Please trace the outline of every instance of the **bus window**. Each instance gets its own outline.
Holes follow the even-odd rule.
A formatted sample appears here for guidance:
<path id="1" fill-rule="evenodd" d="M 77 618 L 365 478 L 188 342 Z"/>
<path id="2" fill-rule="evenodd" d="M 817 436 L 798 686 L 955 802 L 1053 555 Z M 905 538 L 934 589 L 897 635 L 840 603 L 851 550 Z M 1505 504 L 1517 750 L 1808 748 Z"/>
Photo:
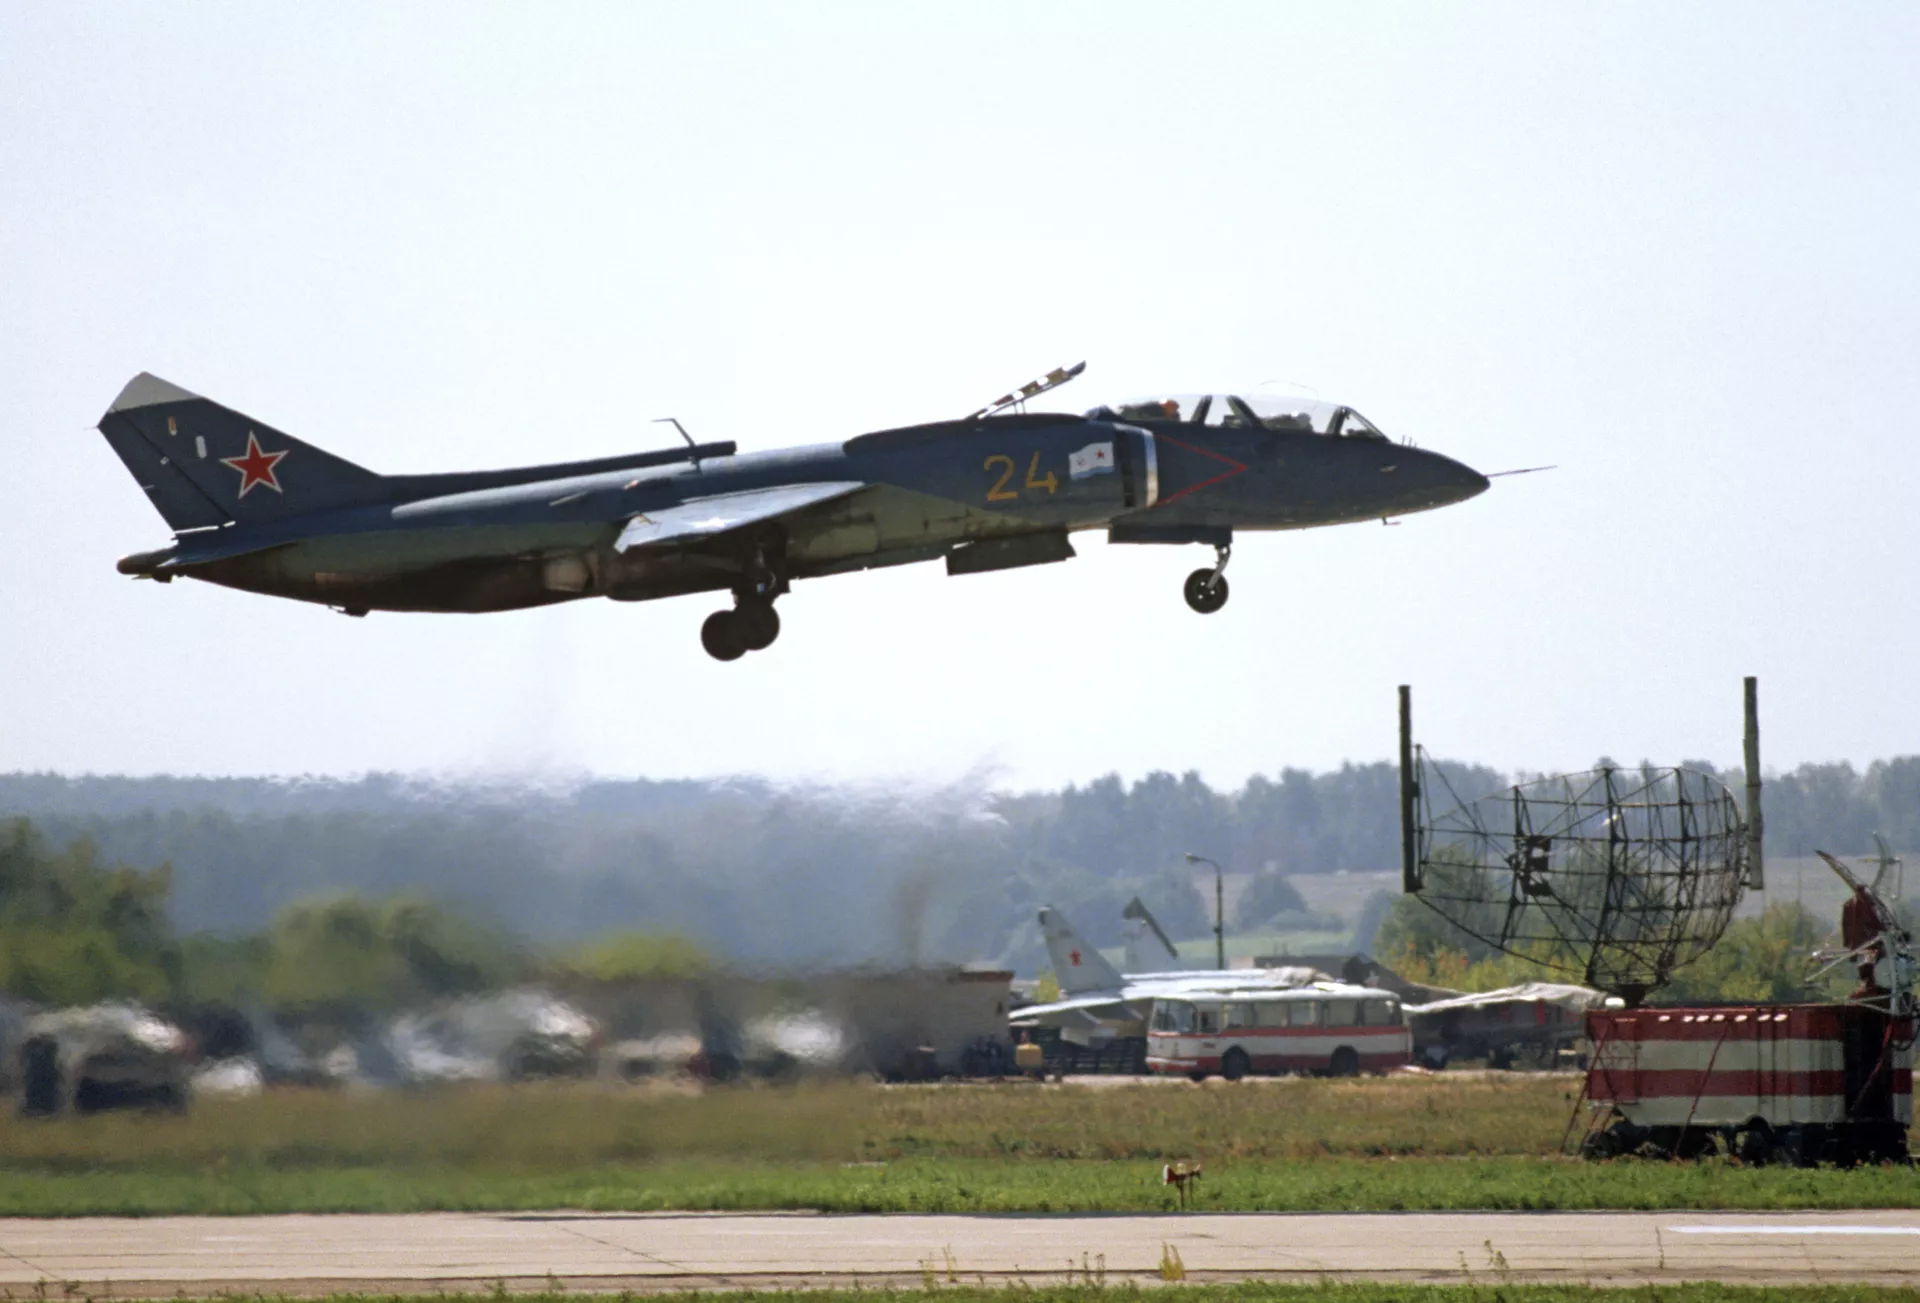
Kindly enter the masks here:
<path id="1" fill-rule="evenodd" d="M 1362 1013 L 1364 1025 L 1371 1026 L 1396 1026 L 1400 1023 L 1398 1002 L 1389 1000 L 1369 1000 L 1364 1002 Z"/>
<path id="2" fill-rule="evenodd" d="M 1311 1027 L 1319 1025 L 1320 1021 L 1318 1017 L 1319 1003 L 1314 1001 L 1301 1000 L 1288 1002 L 1289 1018 L 1289 1025 L 1296 1027 Z"/>
<path id="3" fill-rule="evenodd" d="M 1250 1003 L 1235 1003 L 1225 1007 L 1225 1025 L 1229 1028 L 1250 1028 L 1260 1024 L 1256 1016 L 1256 1007 Z"/>
<path id="4" fill-rule="evenodd" d="M 1332 1027 L 1346 1027 L 1356 1025 L 1358 1021 L 1359 1001 L 1344 999 L 1327 1001 L 1326 1025 Z"/>
<path id="5" fill-rule="evenodd" d="M 1288 1006 L 1283 1003 L 1262 1003 L 1256 1006 L 1256 1025 L 1263 1028 L 1273 1028 L 1288 1026 Z"/>
<path id="6" fill-rule="evenodd" d="M 1199 1009 L 1197 1013 L 1197 1031 L 1202 1035 L 1211 1035 L 1216 1031 L 1217 1023 L 1217 1015 L 1215 1009 Z"/>
<path id="7" fill-rule="evenodd" d="M 1172 1030 L 1169 1007 L 1163 1002 L 1155 1002 L 1151 1022 L 1151 1030 L 1163 1032 Z"/>

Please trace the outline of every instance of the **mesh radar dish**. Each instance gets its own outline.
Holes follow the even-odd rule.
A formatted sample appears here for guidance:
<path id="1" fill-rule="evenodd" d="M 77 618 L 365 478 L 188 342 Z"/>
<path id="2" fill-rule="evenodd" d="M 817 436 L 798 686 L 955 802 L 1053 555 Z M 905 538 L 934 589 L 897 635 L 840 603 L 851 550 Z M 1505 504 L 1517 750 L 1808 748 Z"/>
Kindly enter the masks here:
<path id="1" fill-rule="evenodd" d="M 1732 791 L 1710 774 L 1687 768 L 1610 768 L 1538 778 L 1489 794 L 1462 797 L 1441 767 L 1410 741 L 1410 706 L 1402 689 L 1402 804 L 1405 889 L 1455 927 L 1484 945 L 1540 964 L 1636 1004 L 1720 940 L 1747 885 L 1758 885 L 1758 783 L 1749 785 L 1747 815 Z M 1749 773 L 1757 775 L 1757 728 L 1749 715 Z"/>

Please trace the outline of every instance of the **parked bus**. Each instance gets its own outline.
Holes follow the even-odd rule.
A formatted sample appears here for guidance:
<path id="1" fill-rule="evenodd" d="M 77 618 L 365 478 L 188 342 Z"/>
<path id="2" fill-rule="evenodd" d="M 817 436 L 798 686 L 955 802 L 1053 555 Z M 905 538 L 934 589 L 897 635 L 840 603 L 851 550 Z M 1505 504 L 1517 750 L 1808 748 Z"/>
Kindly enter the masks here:
<path id="1" fill-rule="evenodd" d="M 1215 1072 L 1231 1081 L 1251 1073 L 1308 1072 L 1350 1077 L 1364 1071 L 1379 1073 L 1411 1061 L 1411 1037 L 1397 997 L 1385 990 L 1330 982 L 1318 982 L 1291 989 L 1190 995 L 1155 1000 L 1149 1026 L 1146 1065 L 1152 1073 L 1187 1075 L 1196 1082 Z"/>

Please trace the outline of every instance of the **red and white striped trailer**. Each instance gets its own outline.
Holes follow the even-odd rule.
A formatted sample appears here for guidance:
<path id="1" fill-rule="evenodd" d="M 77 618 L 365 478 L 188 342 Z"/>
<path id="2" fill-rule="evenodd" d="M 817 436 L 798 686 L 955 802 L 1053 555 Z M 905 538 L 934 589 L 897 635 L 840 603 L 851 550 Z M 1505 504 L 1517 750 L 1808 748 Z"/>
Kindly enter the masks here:
<path id="1" fill-rule="evenodd" d="M 1749 1162 L 1844 1163 L 1905 1158 L 1912 1113 L 1912 1019 L 1863 1002 L 1595 1010 L 1586 1016 L 1592 1050 L 1586 1096 L 1603 1111 L 1582 1150 L 1591 1158 L 1639 1154 L 1696 1157 L 1721 1147 Z"/>
<path id="2" fill-rule="evenodd" d="M 1912 1070 L 1916 1012 L 1913 939 L 1877 891 L 1888 866 L 1884 853 L 1880 876 L 1864 884 L 1835 856 L 1817 852 L 1853 892 L 1841 908 L 1841 950 L 1832 963 L 1857 965 L 1860 986 L 1843 1002 L 1602 1010 L 1587 1013 L 1587 1033 L 1593 1047 L 1585 1097 L 1600 1109 L 1581 1149 L 1590 1157 L 1609 1157 L 1633 1153 L 1696 1158 L 1718 1147 L 1749 1162 L 1839 1163 L 1907 1159 L 1912 1109 Z"/>

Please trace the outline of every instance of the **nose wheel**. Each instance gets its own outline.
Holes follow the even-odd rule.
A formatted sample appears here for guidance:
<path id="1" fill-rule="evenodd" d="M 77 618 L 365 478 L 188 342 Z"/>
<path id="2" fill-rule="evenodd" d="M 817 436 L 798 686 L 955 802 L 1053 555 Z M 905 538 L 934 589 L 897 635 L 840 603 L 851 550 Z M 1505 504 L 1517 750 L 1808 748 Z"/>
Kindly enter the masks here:
<path id="1" fill-rule="evenodd" d="M 1184 597 L 1190 608 L 1199 613 L 1210 614 L 1218 611 L 1226 604 L 1229 594 L 1229 585 L 1223 574 L 1231 554 L 1231 545 L 1220 545 L 1216 547 L 1217 563 L 1213 569 L 1198 569 L 1190 574 L 1184 583 Z"/>

